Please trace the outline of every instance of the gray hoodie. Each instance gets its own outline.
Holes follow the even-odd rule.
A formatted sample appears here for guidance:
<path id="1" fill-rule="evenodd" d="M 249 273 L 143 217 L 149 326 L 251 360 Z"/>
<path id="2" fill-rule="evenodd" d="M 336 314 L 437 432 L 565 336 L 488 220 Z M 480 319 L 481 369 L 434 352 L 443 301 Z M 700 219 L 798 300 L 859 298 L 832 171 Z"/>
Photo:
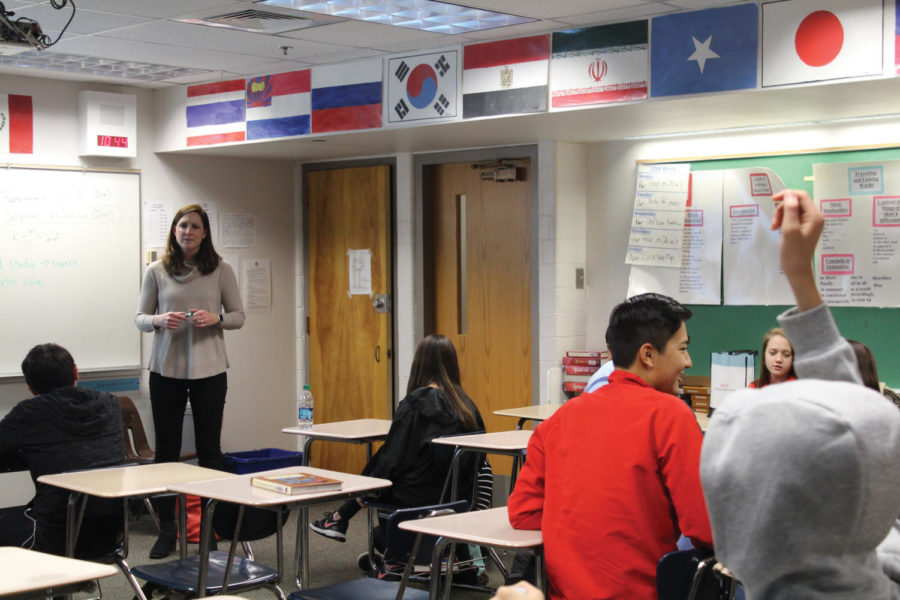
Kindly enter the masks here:
<path id="1" fill-rule="evenodd" d="M 743 582 L 749 600 L 799 600 L 816 598 L 886 600 L 892 597 L 893 586 L 880 567 L 875 550 L 900 512 L 900 412 L 876 392 L 847 381 L 859 382 L 852 351 L 839 335 L 826 306 L 801 313 L 790 311 L 779 318 L 798 354 L 795 367 L 801 380 L 731 394 L 711 419 L 701 455 L 701 476 L 712 528 L 717 558 Z"/>

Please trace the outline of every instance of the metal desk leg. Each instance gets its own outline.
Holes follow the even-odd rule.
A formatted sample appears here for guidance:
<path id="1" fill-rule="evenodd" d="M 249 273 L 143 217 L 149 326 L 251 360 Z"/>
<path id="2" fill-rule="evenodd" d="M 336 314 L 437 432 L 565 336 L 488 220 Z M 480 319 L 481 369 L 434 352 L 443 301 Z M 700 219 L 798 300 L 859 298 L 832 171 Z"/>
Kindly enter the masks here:
<path id="1" fill-rule="evenodd" d="M 312 443 L 316 438 L 307 435 L 304 444 L 303 455 L 301 461 L 302 466 L 309 466 L 310 462 L 310 448 Z"/>
<path id="2" fill-rule="evenodd" d="M 440 592 L 440 575 L 442 556 L 447 545 L 451 543 L 452 539 L 441 536 L 437 539 L 432 554 L 431 572 L 429 586 L 429 600 L 438 600 Z M 452 564 L 447 567 L 452 575 Z"/>
<path id="3" fill-rule="evenodd" d="M 187 538 L 186 523 L 187 519 L 186 500 L 186 494 L 178 494 L 177 501 L 179 504 L 179 539 L 180 559 L 187 559 Z"/>
<path id="4" fill-rule="evenodd" d="M 309 518 L 307 505 L 301 505 L 298 516 L 295 546 L 295 559 L 294 563 L 295 583 L 300 590 L 307 588 L 309 584 L 306 578 L 309 571 L 309 547 L 308 526 Z"/>
<path id="5" fill-rule="evenodd" d="M 218 501 L 214 499 L 210 499 L 204 511 L 200 543 L 199 579 L 197 592 L 201 597 L 206 595 L 209 562 L 210 542 L 212 531 L 213 514 Z"/>

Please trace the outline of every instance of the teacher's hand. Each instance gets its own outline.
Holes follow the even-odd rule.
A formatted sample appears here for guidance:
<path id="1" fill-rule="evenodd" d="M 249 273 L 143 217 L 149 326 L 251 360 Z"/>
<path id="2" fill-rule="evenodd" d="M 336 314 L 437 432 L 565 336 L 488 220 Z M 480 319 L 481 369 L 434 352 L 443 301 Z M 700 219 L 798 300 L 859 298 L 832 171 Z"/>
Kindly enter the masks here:
<path id="1" fill-rule="evenodd" d="M 195 327 L 208 327 L 218 325 L 219 321 L 218 314 L 212 313 L 202 309 L 192 309 L 190 312 L 192 313 L 193 323 Z"/>
<path id="2" fill-rule="evenodd" d="M 187 320 L 183 313 L 179 312 L 169 312 L 163 313 L 154 316 L 153 321 L 154 328 L 164 328 L 172 330 L 176 329 L 183 322 Z"/>

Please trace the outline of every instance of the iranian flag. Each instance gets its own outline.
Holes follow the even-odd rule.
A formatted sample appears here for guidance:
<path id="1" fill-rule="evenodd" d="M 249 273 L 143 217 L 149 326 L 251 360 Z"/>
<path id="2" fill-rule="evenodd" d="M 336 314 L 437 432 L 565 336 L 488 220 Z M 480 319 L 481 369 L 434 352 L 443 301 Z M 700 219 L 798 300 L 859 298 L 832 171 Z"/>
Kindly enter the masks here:
<path id="1" fill-rule="evenodd" d="M 629 22 L 556 32 L 552 33 L 552 49 L 550 67 L 551 109 L 556 109 L 594 104 L 643 99 L 647 98 L 648 82 L 648 20 Z"/>
<path id="2" fill-rule="evenodd" d="M 29 154 L 33 153 L 33 113 L 31 96 L 10 94 L 0 94 L 0 152 L 10 153 Z"/>

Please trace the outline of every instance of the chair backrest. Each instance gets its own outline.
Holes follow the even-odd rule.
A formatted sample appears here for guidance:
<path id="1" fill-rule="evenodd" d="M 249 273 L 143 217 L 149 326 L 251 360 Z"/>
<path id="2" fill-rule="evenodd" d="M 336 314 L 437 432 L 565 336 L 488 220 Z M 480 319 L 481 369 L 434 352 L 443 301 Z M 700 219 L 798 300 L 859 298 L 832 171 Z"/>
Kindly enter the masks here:
<path id="1" fill-rule="evenodd" d="M 129 396 L 119 396 L 123 423 L 123 435 L 126 454 L 126 460 L 142 462 L 152 462 L 156 454 L 149 445 L 139 412 Z"/>
<path id="2" fill-rule="evenodd" d="M 388 515 L 384 528 L 384 537 L 385 543 L 384 560 L 399 563 L 407 563 L 417 534 L 413 532 L 400 529 L 399 524 L 405 521 L 432 516 L 434 512 L 451 511 L 456 513 L 467 512 L 469 504 L 468 500 L 456 500 L 458 501 L 426 506 L 397 509 Z M 418 555 L 427 564 L 430 560 L 431 551 L 436 541 L 433 536 L 423 536 Z"/>
<path id="3" fill-rule="evenodd" d="M 239 505 L 228 502 L 219 502 L 213 514 L 213 530 L 222 539 L 234 539 L 247 542 L 266 538 L 276 533 L 278 526 L 278 521 L 280 517 L 282 526 L 288 520 L 289 510 L 284 507 L 280 507 L 277 512 L 271 509 L 249 507 L 245 507 L 240 529 L 236 535 L 237 519 Z"/>
<path id="4" fill-rule="evenodd" d="M 665 554 L 658 562 L 657 569 L 657 594 L 658 600 L 686 600 L 689 596 L 693 580 L 702 561 L 712 555 L 711 550 L 701 549 L 692 549 L 681 551 L 676 551 Z"/>

